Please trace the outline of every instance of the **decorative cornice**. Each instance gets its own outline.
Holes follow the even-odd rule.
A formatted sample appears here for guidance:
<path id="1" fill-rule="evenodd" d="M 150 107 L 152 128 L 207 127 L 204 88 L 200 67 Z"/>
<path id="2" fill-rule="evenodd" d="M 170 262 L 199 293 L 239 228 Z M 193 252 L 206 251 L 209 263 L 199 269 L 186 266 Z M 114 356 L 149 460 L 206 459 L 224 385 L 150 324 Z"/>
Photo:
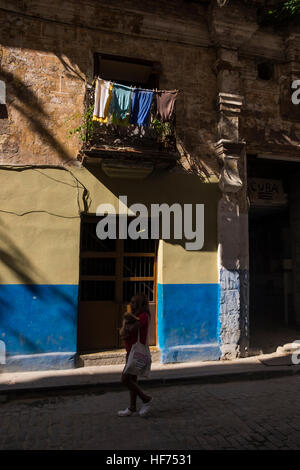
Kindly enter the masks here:
<path id="1" fill-rule="evenodd" d="M 239 114 L 243 105 L 244 100 L 243 96 L 235 94 L 232 94 L 220 92 L 218 95 L 217 106 L 218 104 L 218 110 L 221 112 Z"/>
<path id="2" fill-rule="evenodd" d="M 220 139 L 219 141 L 215 143 L 215 150 L 217 158 L 223 161 L 225 157 L 236 158 L 240 157 L 241 153 L 244 148 L 246 144 L 244 141 L 235 142 L 225 139 Z"/>
<path id="3" fill-rule="evenodd" d="M 240 177 L 239 172 L 239 161 L 244 150 L 245 146 L 245 142 L 234 142 L 224 139 L 220 139 L 215 145 L 216 156 L 217 156 L 221 169 L 220 174 L 219 187 L 223 193 L 236 193 L 243 187 L 243 183 Z"/>

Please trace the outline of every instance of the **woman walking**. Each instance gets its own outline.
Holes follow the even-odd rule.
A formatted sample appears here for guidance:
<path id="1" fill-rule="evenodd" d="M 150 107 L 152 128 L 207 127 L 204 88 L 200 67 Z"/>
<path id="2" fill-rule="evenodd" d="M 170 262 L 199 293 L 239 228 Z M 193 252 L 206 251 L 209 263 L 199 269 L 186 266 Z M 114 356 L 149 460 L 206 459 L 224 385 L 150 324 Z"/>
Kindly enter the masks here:
<path id="1" fill-rule="evenodd" d="M 120 331 L 120 334 L 124 341 L 127 354 L 126 355 L 126 364 L 128 359 L 131 348 L 138 340 L 138 336 L 141 343 L 146 344 L 147 340 L 150 314 L 148 300 L 144 294 L 138 294 L 132 298 L 130 304 L 131 311 L 125 313 L 124 318 L 123 325 Z M 137 415 L 137 396 L 141 399 L 143 403 L 139 412 L 139 416 L 145 416 L 150 410 L 151 403 L 153 399 L 152 397 L 144 393 L 137 383 L 137 376 L 127 373 L 123 371 L 121 381 L 130 390 L 130 406 L 124 410 L 118 412 L 119 417 L 127 417 Z"/>

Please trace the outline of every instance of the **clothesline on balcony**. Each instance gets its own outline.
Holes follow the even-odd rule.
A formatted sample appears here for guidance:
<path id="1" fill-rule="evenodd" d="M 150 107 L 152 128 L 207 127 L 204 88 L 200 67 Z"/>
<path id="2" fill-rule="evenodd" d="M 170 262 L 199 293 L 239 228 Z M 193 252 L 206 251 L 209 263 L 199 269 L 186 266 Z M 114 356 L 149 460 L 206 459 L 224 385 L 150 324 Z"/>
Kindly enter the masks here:
<path id="1" fill-rule="evenodd" d="M 156 99 L 156 116 L 162 122 L 166 122 L 170 121 L 173 113 L 175 103 L 179 90 L 150 90 L 124 85 L 110 81 L 104 80 L 98 77 L 96 80 L 93 116 L 93 121 L 97 121 L 104 124 L 115 124 L 124 126 L 128 126 L 131 124 L 145 126 L 149 125 L 150 117 L 150 111 L 154 96 Z"/>

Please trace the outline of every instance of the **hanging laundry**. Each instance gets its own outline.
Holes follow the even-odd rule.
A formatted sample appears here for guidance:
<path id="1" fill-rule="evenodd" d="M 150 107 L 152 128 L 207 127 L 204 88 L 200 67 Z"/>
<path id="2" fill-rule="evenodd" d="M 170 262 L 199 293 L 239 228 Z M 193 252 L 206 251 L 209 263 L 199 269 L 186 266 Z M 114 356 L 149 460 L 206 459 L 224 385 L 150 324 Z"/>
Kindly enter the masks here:
<path id="1" fill-rule="evenodd" d="M 150 116 L 150 110 L 154 94 L 152 91 L 150 91 L 135 89 L 133 93 L 132 105 L 130 117 L 130 124 L 143 125 L 148 125 Z"/>
<path id="2" fill-rule="evenodd" d="M 160 91 L 156 92 L 157 106 L 157 115 L 160 120 L 160 121 L 165 122 L 170 120 L 173 112 L 175 101 L 177 97 L 178 93 L 178 90 L 174 90 L 170 91 Z"/>
<path id="3" fill-rule="evenodd" d="M 93 121 L 98 121 L 102 123 L 107 123 L 109 118 L 108 115 L 110 103 L 112 98 L 112 94 L 113 86 L 111 82 L 100 79 L 96 79 L 95 96 L 93 116 Z"/>
<path id="4" fill-rule="evenodd" d="M 116 124 L 122 124 L 122 121 L 126 119 L 130 112 L 131 99 L 132 95 L 132 88 L 124 85 L 118 84 L 114 84 L 113 89 L 112 95 L 112 99 L 110 105 L 109 113 L 112 114 L 112 122 Z"/>

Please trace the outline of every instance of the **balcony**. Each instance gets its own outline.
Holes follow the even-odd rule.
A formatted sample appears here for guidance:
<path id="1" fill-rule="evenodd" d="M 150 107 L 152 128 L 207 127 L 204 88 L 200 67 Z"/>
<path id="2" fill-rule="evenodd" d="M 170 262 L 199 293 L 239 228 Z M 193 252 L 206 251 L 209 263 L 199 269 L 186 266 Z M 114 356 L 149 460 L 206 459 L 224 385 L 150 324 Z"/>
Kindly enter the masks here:
<path id="1" fill-rule="evenodd" d="M 135 125 L 121 126 L 113 124 L 103 124 L 96 121 L 92 121 L 92 114 L 94 99 L 94 89 L 88 90 L 87 107 L 88 111 L 86 115 L 89 121 L 86 127 L 88 130 L 82 152 L 84 158 L 83 163 L 86 167 L 92 164 L 100 165 L 102 169 L 108 176 L 117 177 L 143 178 L 149 175 L 155 169 L 169 169 L 173 167 L 180 156 L 176 147 L 175 122 L 175 110 L 171 121 L 166 123 L 162 123 L 155 118 L 155 102 L 152 106 L 149 126 L 139 126 Z"/>

